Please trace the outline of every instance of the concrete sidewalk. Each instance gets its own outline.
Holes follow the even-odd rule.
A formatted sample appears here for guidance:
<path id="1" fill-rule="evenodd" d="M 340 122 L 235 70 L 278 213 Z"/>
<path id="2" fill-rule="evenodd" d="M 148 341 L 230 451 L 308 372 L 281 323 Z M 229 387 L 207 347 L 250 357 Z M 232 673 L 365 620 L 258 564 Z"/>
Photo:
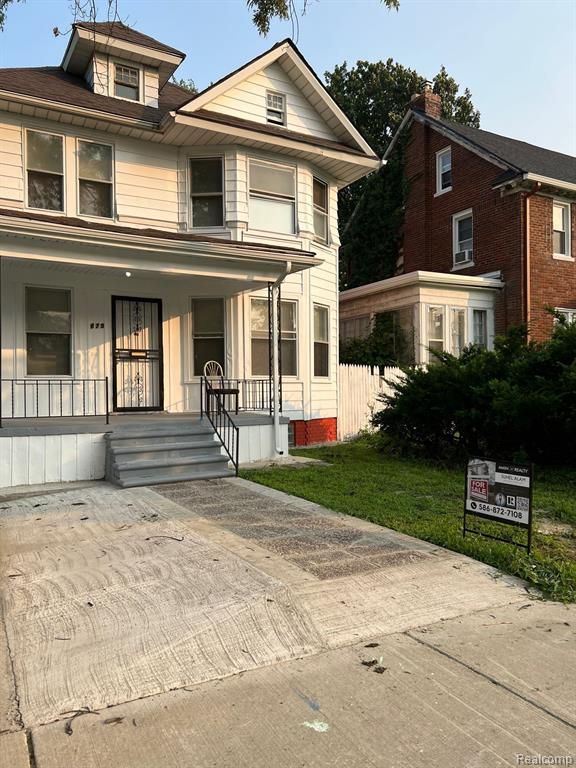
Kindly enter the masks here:
<path id="1" fill-rule="evenodd" d="M 0 500 L 0 550 L 6 630 L 0 641 L 0 731 L 0 752 L 14 768 L 225 766 L 444 766 L 448 767 L 517 765 L 516 754 L 571 754 L 576 746 L 575 608 L 534 601 L 521 583 L 465 557 L 240 480 L 184 484 L 122 491 L 103 484 L 37 496 Z"/>

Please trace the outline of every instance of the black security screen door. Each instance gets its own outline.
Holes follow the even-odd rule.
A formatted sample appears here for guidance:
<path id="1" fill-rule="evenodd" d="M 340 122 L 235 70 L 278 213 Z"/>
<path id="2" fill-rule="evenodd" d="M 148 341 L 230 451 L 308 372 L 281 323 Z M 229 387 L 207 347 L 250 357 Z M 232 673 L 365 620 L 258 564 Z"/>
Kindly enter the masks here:
<path id="1" fill-rule="evenodd" d="M 163 409 L 162 372 L 162 334 L 161 299 L 142 299 L 131 297 L 112 297 L 113 341 L 113 411 L 125 412 L 130 411 L 151 411 Z"/>

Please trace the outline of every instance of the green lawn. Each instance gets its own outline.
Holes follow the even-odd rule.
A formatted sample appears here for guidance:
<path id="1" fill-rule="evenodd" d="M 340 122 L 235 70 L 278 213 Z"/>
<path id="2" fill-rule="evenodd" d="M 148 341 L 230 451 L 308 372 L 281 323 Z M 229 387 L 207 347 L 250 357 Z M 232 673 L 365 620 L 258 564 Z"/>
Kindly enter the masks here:
<path id="1" fill-rule="evenodd" d="M 525 579 L 543 592 L 547 598 L 576 603 L 576 472 L 537 472 L 534 488 L 535 529 L 544 523 L 553 528 L 559 524 L 570 527 L 560 535 L 534 532 L 532 553 L 529 557 L 525 550 L 473 535 L 462 536 L 464 472 L 379 453 L 367 439 L 350 443 L 292 451 L 296 454 L 323 460 L 329 464 L 241 471 L 241 476 L 251 480 L 321 504 L 337 511 L 360 517 L 465 554 Z M 499 530 L 514 536 L 518 530 L 500 525 Z"/>

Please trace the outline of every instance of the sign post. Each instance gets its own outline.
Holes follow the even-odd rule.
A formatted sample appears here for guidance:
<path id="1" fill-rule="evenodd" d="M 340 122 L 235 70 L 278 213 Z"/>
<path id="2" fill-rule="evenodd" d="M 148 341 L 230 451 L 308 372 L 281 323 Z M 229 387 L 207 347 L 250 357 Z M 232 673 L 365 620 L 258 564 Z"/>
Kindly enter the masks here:
<path id="1" fill-rule="evenodd" d="M 480 458 L 471 458 L 467 464 L 465 486 L 465 500 L 463 526 L 463 537 L 469 532 L 525 548 L 530 554 L 531 544 L 532 512 L 532 467 L 528 465 L 501 462 Z M 478 518 L 509 525 L 524 529 L 527 533 L 527 540 L 525 544 L 480 530 L 468 527 L 468 517 Z"/>

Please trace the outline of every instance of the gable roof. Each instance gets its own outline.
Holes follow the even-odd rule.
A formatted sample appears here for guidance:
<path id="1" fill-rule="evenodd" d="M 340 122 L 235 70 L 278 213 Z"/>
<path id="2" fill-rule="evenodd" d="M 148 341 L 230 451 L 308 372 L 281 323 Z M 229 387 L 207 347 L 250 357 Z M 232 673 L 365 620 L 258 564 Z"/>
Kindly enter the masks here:
<path id="1" fill-rule="evenodd" d="M 530 173 L 556 180 L 576 184 L 576 157 L 533 145 L 526 142 L 486 131 L 427 116 L 425 117 L 432 125 L 437 124 L 456 134 L 470 144 L 483 150 L 502 160 L 510 169 L 523 173 Z"/>
<path id="2" fill-rule="evenodd" d="M 355 155 L 366 156 L 365 152 L 337 141 L 294 131 L 275 124 L 263 124 L 226 114 L 201 109 L 193 113 L 194 117 L 216 123 L 220 123 L 233 127 L 251 129 L 257 128 L 258 132 L 290 139 L 294 139 L 313 146 L 329 148 Z M 373 153 L 368 156 L 373 159 L 378 160 L 377 154 Z"/>
<path id="3" fill-rule="evenodd" d="M 302 79 L 304 86 L 299 88 L 314 106 L 320 105 L 326 114 L 322 118 L 333 128 L 341 143 L 349 148 L 353 146 L 362 153 L 374 158 L 375 153 L 358 130 L 336 103 L 320 79 L 311 67 L 292 40 L 287 38 L 211 85 L 193 97 L 190 103 L 182 106 L 178 111 L 183 114 L 191 114 L 201 109 L 211 101 L 255 73 L 275 62 L 286 63 L 298 78 Z"/>
<path id="4" fill-rule="evenodd" d="M 556 182 L 562 185 L 576 186 L 576 157 L 533 145 L 526 142 L 479 129 L 462 125 L 432 116 L 412 107 L 407 112 L 384 154 L 383 161 L 387 159 L 392 152 L 400 134 L 413 119 L 425 124 L 460 143 L 501 168 L 503 172 L 495 180 L 493 185 L 497 186 L 520 176 L 534 177 L 535 181 Z"/>
<path id="5" fill-rule="evenodd" d="M 341 177 L 349 184 L 364 175 L 366 166 L 375 171 L 380 160 L 329 94 L 324 86 L 291 41 L 284 40 L 198 94 L 192 94 L 187 90 L 168 82 L 159 89 L 159 106 L 155 107 L 94 93 L 80 72 L 67 71 L 64 66 L 0 69 L 0 97 L 9 100 L 12 93 L 24 103 L 28 99 L 37 100 L 37 105 L 50 111 L 52 104 L 71 112 L 94 112 L 94 119 L 131 120 L 141 123 L 138 128 L 167 132 L 176 121 L 201 120 L 207 128 L 222 131 L 217 126 L 223 124 L 239 131 L 251 131 L 255 136 L 247 138 L 254 142 L 257 133 L 269 136 L 276 142 L 282 141 L 308 145 L 318 161 L 327 158 L 328 171 L 338 176 L 348 162 L 347 172 Z M 280 65 L 326 122 L 336 128 L 333 139 L 308 135 L 287 128 L 222 114 L 216 111 L 202 109 L 202 105 L 217 97 L 217 89 L 228 90 L 237 81 L 244 81 L 253 71 L 257 72 L 281 58 Z M 122 34 L 129 36 L 141 34 L 122 25 Z M 329 156 L 329 152 L 342 153 L 341 157 Z M 349 162 L 344 155 L 350 155 Z"/>
<path id="6" fill-rule="evenodd" d="M 113 21 L 111 22 L 76 22 L 73 26 L 74 29 L 81 28 L 119 40 L 155 50 L 159 52 L 173 54 L 179 56 L 184 59 L 186 54 L 134 29 L 125 25 L 119 21 Z"/>
<path id="7" fill-rule="evenodd" d="M 171 83 L 165 84 L 159 93 L 159 108 L 148 107 L 142 104 L 94 93 L 83 77 L 67 73 L 60 67 L 41 67 L 39 68 L 12 68 L 0 69 L 0 91 L 26 95 L 57 103 L 69 105 L 158 124 L 167 113 L 190 101 L 191 96 L 190 92 Z"/>

